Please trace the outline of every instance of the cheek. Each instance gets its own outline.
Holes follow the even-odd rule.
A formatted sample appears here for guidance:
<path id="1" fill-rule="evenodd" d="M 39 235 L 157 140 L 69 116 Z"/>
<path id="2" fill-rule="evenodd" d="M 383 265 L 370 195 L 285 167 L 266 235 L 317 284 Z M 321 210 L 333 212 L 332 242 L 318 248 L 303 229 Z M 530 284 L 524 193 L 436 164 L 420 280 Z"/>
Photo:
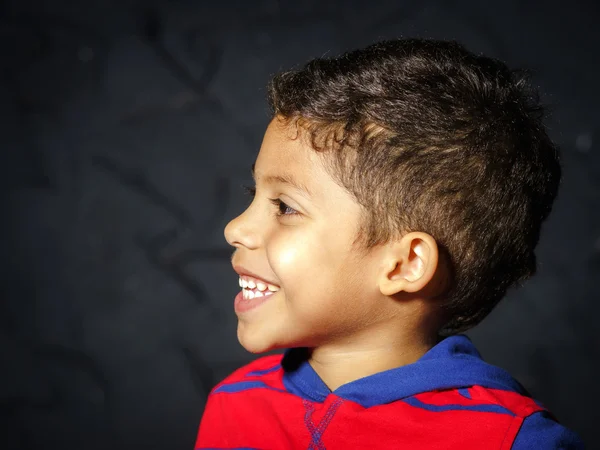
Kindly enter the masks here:
<path id="1" fill-rule="evenodd" d="M 296 233 L 289 233 L 284 238 L 280 236 L 269 242 L 267 253 L 270 265 L 284 289 L 287 302 L 287 307 L 299 314 L 306 315 L 311 315 L 311 310 L 319 314 L 329 307 L 337 307 L 341 300 L 345 301 L 354 290 L 352 283 L 355 279 L 346 280 L 350 268 L 343 265 L 349 259 L 343 254 L 341 245 L 336 241 L 334 236 L 325 237 L 317 233 L 304 234 Z"/>
<path id="2" fill-rule="evenodd" d="M 273 238 L 267 245 L 267 254 L 271 267 L 285 287 L 296 279 L 302 277 L 302 273 L 306 271 L 310 266 L 310 262 L 315 260 L 314 250 L 311 247 L 309 239 L 292 233 L 288 233 Z"/>
<path id="3" fill-rule="evenodd" d="M 330 258 L 335 252 L 330 244 L 316 233 L 303 232 L 299 229 L 295 232 L 290 232 L 273 237 L 267 245 L 267 256 L 272 269 L 281 282 L 284 288 L 292 289 L 299 285 L 308 288 L 314 283 L 330 274 L 333 269 L 332 264 L 336 258 Z"/>
<path id="4" fill-rule="evenodd" d="M 272 250 L 269 252 L 271 263 L 280 276 L 285 276 L 292 271 L 293 267 L 298 267 L 302 257 L 302 250 L 292 242 L 281 243 L 273 246 Z"/>

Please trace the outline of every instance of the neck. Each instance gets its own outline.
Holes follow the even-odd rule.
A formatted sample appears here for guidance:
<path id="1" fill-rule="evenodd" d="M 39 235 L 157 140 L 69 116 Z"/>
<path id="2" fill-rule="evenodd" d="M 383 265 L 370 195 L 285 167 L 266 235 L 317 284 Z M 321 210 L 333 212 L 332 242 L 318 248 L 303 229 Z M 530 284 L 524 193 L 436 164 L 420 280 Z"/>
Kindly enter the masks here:
<path id="1" fill-rule="evenodd" d="M 419 336 L 415 335 L 402 337 L 396 337 L 389 340 L 390 336 L 376 336 L 369 342 L 346 342 L 342 345 L 330 345 L 317 347 L 310 350 L 309 362 L 315 371 L 328 387 L 332 391 L 345 384 L 377 373 L 413 363 L 416 361 L 438 342 L 438 336 Z"/>

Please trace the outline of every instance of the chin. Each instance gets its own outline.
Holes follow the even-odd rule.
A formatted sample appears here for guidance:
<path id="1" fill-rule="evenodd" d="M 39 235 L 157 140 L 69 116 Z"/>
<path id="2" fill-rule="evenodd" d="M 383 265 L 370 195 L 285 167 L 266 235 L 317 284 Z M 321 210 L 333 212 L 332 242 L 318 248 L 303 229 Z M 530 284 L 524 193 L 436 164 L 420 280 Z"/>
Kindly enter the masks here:
<path id="1" fill-rule="evenodd" d="M 238 341 L 244 349 L 253 354 L 259 354 L 277 350 L 281 350 L 293 347 L 298 347 L 292 342 L 285 342 L 285 339 L 276 339 L 273 337 L 266 335 L 263 329 L 253 333 L 250 329 L 244 327 L 242 324 L 238 323 L 237 334 Z"/>
<path id="2" fill-rule="evenodd" d="M 238 340 L 244 349 L 251 353 L 256 354 L 264 353 L 277 348 L 277 347 L 273 345 L 263 336 L 257 335 L 253 335 L 243 330 L 239 324 L 237 334 Z"/>

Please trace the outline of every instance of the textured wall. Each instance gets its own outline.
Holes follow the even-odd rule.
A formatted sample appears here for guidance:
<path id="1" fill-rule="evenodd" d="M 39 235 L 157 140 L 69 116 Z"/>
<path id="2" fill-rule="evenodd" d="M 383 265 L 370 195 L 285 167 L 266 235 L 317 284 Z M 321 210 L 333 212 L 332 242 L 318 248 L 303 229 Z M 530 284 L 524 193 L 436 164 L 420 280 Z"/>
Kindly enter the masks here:
<path id="1" fill-rule="evenodd" d="M 252 358 L 236 342 L 232 304 L 237 285 L 221 229 L 247 203 L 238 186 L 250 182 L 250 169 L 268 119 L 264 87 L 271 74 L 315 57 L 365 45 L 383 37 L 416 36 L 458 39 L 472 49 L 536 71 L 535 79 L 555 110 L 550 132 L 563 148 L 565 179 L 558 203 L 539 246 L 540 274 L 510 297 L 471 335 L 487 359 L 508 369 L 567 424 L 582 434 L 590 448 L 600 448 L 594 415 L 600 397 L 594 369 L 599 347 L 595 321 L 598 314 L 600 259 L 600 189 L 598 52 L 600 16 L 593 2 L 570 2 L 568 9 L 557 2 L 479 1 L 234 1 L 37 1 L 1 2 L 0 170 L 2 189 L 2 275 L 0 313 L 0 414 L 0 434 L 8 449 L 191 449 L 207 391 L 231 370 Z"/>

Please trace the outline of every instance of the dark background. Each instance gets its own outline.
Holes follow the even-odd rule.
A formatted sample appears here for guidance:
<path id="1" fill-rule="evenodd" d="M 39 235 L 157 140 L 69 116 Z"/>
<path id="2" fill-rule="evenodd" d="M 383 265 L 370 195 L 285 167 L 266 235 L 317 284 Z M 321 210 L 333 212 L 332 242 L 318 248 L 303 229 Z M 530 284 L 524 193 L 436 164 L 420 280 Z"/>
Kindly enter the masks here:
<path id="1" fill-rule="evenodd" d="M 549 132 L 563 150 L 565 182 L 539 247 L 540 273 L 522 289 L 512 292 L 491 316 L 469 333 L 487 360 L 508 369 L 567 425 L 581 433 L 589 448 L 600 448 L 597 426 L 599 391 L 597 376 L 600 251 L 599 59 L 600 17 L 595 2 L 457 1 L 183 1 L 38 1 L 16 0 L 0 2 L 0 112 L 1 252 L 0 317 L 0 423 L 1 449 L 192 449 L 207 391 L 230 371 L 253 358 L 237 344 L 232 304 L 238 281 L 229 264 L 230 251 L 222 235 L 223 226 L 247 204 L 239 185 L 250 182 L 250 169 L 269 118 L 264 87 L 272 74 L 317 56 L 331 55 L 384 38 L 415 36 L 458 39 L 474 51 L 497 57 L 516 67 L 530 68 L 554 113 Z"/>

